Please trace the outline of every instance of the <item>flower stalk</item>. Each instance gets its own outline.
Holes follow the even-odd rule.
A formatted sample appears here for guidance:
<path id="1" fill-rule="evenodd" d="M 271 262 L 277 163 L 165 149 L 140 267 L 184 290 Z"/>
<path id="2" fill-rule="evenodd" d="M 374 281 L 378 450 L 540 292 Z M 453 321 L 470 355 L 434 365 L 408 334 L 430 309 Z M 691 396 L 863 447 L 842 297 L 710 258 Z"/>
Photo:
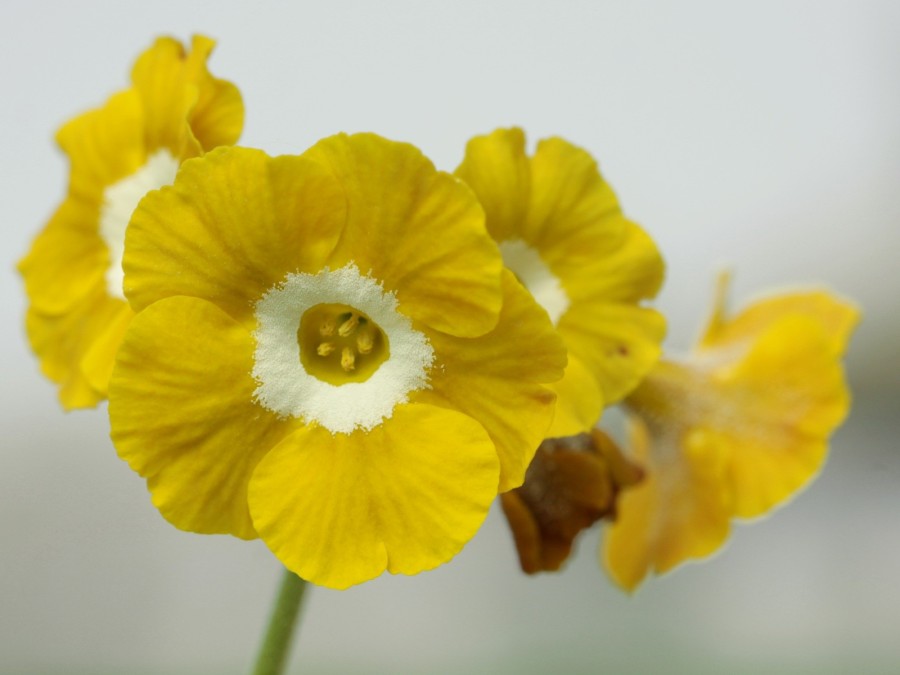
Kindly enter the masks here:
<path id="1" fill-rule="evenodd" d="M 288 658 L 297 620 L 307 584 L 305 581 L 286 568 L 260 651 L 252 675 L 279 675 L 283 673 Z"/>

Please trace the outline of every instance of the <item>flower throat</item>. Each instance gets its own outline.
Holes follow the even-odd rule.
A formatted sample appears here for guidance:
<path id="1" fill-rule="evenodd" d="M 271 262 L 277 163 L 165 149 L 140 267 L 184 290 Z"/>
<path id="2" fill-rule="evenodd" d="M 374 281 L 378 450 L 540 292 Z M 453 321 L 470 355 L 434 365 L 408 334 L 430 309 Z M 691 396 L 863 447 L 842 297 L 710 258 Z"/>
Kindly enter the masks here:
<path id="1" fill-rule="evenodd" d="M 389 347 L 387 338 L 377 324 L 364 314 L 349 306 L 340 304 L 319 304 L 303 312 L 297 334 L 301 363 L 308 373 L 325 382 L 335 385 L 366 381 L 389 358 Z"/>

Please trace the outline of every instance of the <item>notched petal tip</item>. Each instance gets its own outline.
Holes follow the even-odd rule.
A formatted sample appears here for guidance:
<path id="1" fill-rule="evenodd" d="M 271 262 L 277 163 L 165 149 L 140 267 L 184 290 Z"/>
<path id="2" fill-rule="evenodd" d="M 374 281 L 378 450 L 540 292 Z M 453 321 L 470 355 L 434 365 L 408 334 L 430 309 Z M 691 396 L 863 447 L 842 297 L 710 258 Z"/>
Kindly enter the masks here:
<path id="1" fill-rule="evenodd" d="M 368 432 L 359 430 L 350 434 L 333 434 L 318 426 L 304 426 L 271 450 L 255 470 L 248 492 L 253 522 L 267 546 L 290 569 L 315 584 L 341 589 L 366 581 L 386 572 L 410 575 L 429 570 L 452 559 L 480 527 L 495 496 L 499 466 L 493 444 L 475 420 L 457 412 L 421 404 L 400 405 L 389 420 Z M 441 429 L 440 440 L 434 434 L 434 429 Z"/>

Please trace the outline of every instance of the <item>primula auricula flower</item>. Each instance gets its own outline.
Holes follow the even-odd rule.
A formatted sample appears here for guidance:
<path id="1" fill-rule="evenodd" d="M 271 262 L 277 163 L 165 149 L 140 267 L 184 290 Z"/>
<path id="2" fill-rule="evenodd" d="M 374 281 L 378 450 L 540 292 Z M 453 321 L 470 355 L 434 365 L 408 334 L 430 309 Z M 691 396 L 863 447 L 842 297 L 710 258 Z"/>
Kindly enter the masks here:
<path id="1" fill-rule="evenodd" d="M 131 74 L 132 86 L 112 96 L 105 105 L 74 118 L 60 129 L 56 140 L 71 162 L 68 195 L 19 265 L 30 303 L 26 319 L 28 336 L 45 374 L 60 385 L 59 398 L 66 409 L 94 406 L 105 397 L 115 354 L 132 314 L 123 294 L 122 259 L 126 228 L 134 208 L 147 191 L 172 183 L 180 162 L 217 146 L 236 142 L 243 126 L 243 105 L 239 91 L 231 83 L 212 77 L 205 66 L 215 42 L 195 35 L 188 53 L 176 39 L 160 38 L 138 58 Z"/>
<path id="2" fill-rule="evenodd" d="M 616 197 L 588 153 L 557 137 L 540 141 L 532 158 L 526 155 L 524 133 L 514 127 L 471 139 L 464 160 L 455 172 L 472 188 L 484 206 L 488 230 L 499 244 L 505 264 L 547 312 L 568 347 L 569 360 L 564 379 L 553 387 L 560 397 L 550 437 L 573 435 L 589 430 L 599 419 L 603 406 L 615 402 L 631 391 L 658 358 L 666 324 L 661 315 L 639 303 L 656 295 L 664 277 L 664 265 L 654 243 L 642 229 L 623 216 Z"/>
<path id="3" fill-rule="evenodd" d="M 541 309 L 503 266 L 501 255 L 485 229 L 483 211 L 471 192 L 453 177 L 438 171 L 415 147 L 363 134 L 325 139 L 300 156 L 270 157 L 257 150 L 225 147 L 184 164 L 173 186 L 149 194 L 136 210 L 127 235 L 124 288 L 137 314 L 122 343 L 109 390 L 112 437 L 121 457 L 147 479 L 155 506 L 177 528 L 204 533 L 227 533 L 247 539 L 259 536 L 289 569 L 318 584 L 341 589 L 388 572 L 412 574 L 435 567 L 455 555 L 480 526 L 496 493 L 521 484 L 528 464 L 552 420 L 555 395 L 543 384 L 561 378 L 566 361 L 565 348 Z"/>
<path id="4" fill-rule="evenodd" d="M 853 306 L 822 290 L 777 295 L 755 302 L 731 319 L 725 314 L 726 277 L 722 278 L 713 317 L 692 356 L 682 361 L 662 360 L 625 402 L 630 415 L 633 450 L 647 472 L 645 481 L 620 495 L 617 518 L 605 534 L 603 558 L 611 577 L 624 588 L 632 591 L 650 571 L 662 574 L 687 560 L 710 555 L 722 546 L 728 536 L 731 518 L 756 518 L 785 502 L 816 475 L 826 458 L 828 437 L 848 413 L 849 397 L 840 362 L 860 314 Z"/>

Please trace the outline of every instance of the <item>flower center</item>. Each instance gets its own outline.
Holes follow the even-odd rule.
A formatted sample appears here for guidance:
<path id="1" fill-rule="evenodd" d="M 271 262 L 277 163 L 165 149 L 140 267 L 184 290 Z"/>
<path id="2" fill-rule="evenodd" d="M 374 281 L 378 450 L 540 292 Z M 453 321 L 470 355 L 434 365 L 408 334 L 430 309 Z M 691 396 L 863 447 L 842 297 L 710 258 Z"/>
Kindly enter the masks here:
<path id="1" fill-rule="evenodd" d="M 103 194 L 99 220 L 99 233 L 109 251 L 109 262 L 106 272 L 107 291 L 110 296 L 124 300 L 123 286 L 124 274 L 122 264 L 125 242 L 125 233 L 132 214 L 140 201 L 147 192 L 173 183 L 179 166 L 179 160 L 164 148 L 149 157 L 144 165 L 134 173 L 106 187 Z"/>
<path id="2" fill-rule="evenodd" d="M 523 241 L 516 239 L 509 239 L 499 243 L 504 265 L 513 272 L 525 288 L 529 291 L 536 302 L 544 308 L 555 327 L 569 306 L 570 301 L 561 283 L 540 256 L 538 252 Z"/>
<path id="3" fill-rule="evenodd" d="M 334 433 L 351 433 L 357 429 L 370 430 L 392 416 L 395 406 L 408 402 L 410 393 L 429 387 L 429 372 L 434 363 L 434 351 L 425 335 L 414 328 L 411 319 L 400 312 L 395 292 L 386 292 L 381 283 L 351 264 L 335 270 L 325 268 L 316 273 L 289 273 L 282 282 L 269 289 L 255 304 L 256 330 L 252 374 L 258 384 L 253 397 L 260 406 L 280 416 L 298 418 L 309 424 L 316 423 Z"/>
<path id="4" fill-rule="evenodd" d="M 297 334 L 302 365 L 308 373 L 325 382 L 338 386 L 348 382 L 362 382 L 368 380 L 372 375 L 389 357 L 389 345 L 386 337 L 377 324 L 364 314 L 349 306 L 340 304 L 320 304 L 309 309 L 303 314 Z"/>

